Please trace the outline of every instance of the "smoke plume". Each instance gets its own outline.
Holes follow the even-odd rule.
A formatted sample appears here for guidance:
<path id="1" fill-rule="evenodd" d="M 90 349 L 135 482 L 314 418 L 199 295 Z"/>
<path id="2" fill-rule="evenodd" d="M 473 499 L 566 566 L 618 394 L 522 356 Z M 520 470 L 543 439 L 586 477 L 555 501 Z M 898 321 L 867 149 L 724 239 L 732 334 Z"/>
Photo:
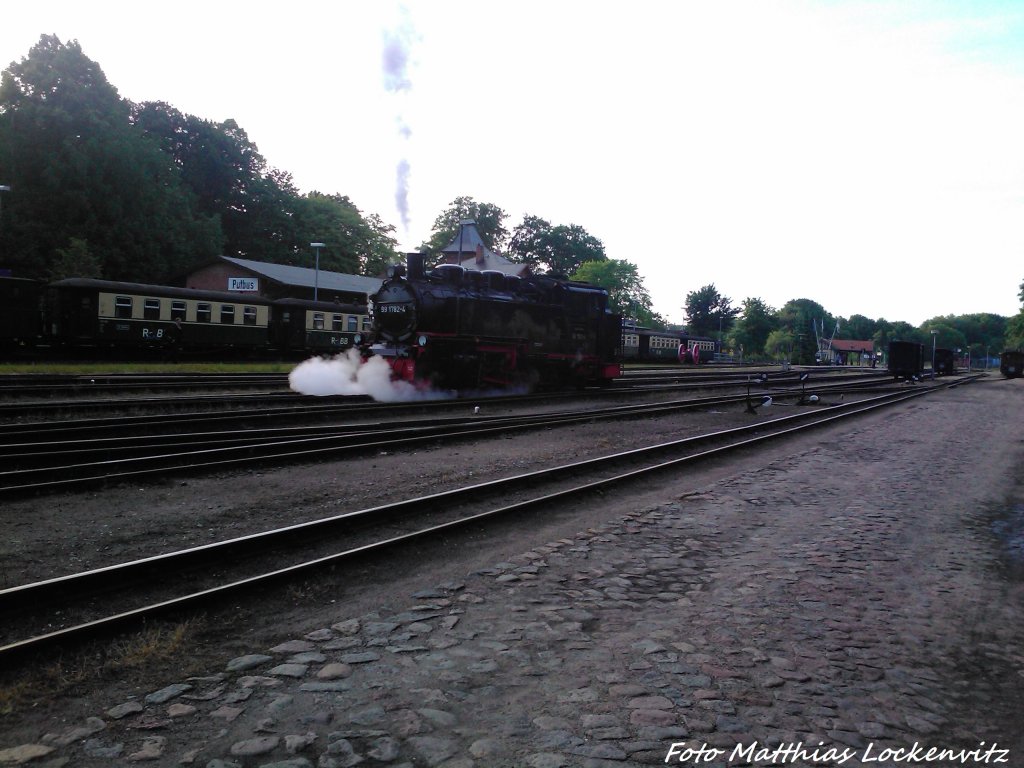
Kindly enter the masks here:
<path id="1" fill-rule="evenodd" d="M 394 29 L 384 31 L 382 66 L 385 90 L 401 99 L 412 90 L 412 81 L 409 74 L 410 53 L 415 36 L 414 28 L 407 9 L 400 7 L 401 17 Z M 408 197 L 409 193 L 410 163 L 406 157 L 401 157 L 397 164 L 396 170 L 395 203 L 402 220 L 404 230 L 407 234 L 410 220 Z M 404 102 L 400 101 L 396 117 L 398 135 L 403 142 L 408 142 L 413 134 L 404 114 Z"/>

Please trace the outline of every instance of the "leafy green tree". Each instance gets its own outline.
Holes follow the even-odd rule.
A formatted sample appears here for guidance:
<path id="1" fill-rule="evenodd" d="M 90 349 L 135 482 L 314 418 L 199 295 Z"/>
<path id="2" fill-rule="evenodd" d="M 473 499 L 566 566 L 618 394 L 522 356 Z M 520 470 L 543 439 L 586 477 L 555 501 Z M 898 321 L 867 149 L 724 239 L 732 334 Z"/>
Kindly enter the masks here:
<path id="1" fill-rule="evenodd" d="M 84 55 L 77 41 L 65 44 L 56 37 L 44 35 L 24 59 L 5 70 L 0 81 L 0 177 L 18 191 L 6 199 L 1 248 L 10 266 L 25 276 L 47 276 L 61 249 L 75 239 L 87 242 L 90 253 L 103 265 L 105 278 L 168 281 L 172 275 L 219 254 L 222 235 L 216 219 L 196 213 L 196 199 L 181 181 L 178 169 L 168 162 L 160 147 L 132 128 L 129 105 L 108 82 L 99 66 Z"/>
<path id="2" fill-rule="evenodd" d="M 938 348 L 954 349 L 964 349 L 967 345 L 967 340 L 965 335 L 948 323 L 930 321 L 921 326 L 922 336 L 927 340 L 927 344 L 929 351 L 933 345 L 932 331 L 937 331 L 934 340 L 934 346 Z"/>
<path id="3" fill-rule="evenodd" d="M 1005 334 L 1005 347 L 1008 349 L 1024 349 L 1024 307 L 1021 312 L 1009 319 Z M 1020 287 L 1019 298 L 1024 305 L 1024 282 L 1022 282 Z"/>
<path id="4" fill-rule="evenodd" d="M 712 283 L 697 290 L 687 293 L 683 309 L 686 314 L 688 329 L 691 335 L 717 338 L 730 331 L 733 321 L 741 310 L 731 306 L 731 299 L 720 294 Z"/>
<path id="5" fill-rule="evenodd" d="M 791 361 L 798 364 L 811 364 L 815 362 L 818 350 L 814 329 L 816 322 L 820 328 L 823 321 L 825 329 L 834 328 L 835 318 L 827 313 L 822 305 L 809 299 L 796 299 L 788 301 L 779 312 L 779 326 L 793 335 L 794 343 Z"/>
<path id="6" fill-rule="evenodd" d="M 395 228 L 385 225 L 377 216 L 367 220 L 347 196 L 310 192 L 304 199 L 298 209 L 298 227 L 303 242 L 296 246 L 296 264 L 308 264 L 310 242 L 324 242 L 326 247 L 321 253 L 320 268 L 346 273 L 379 274 L 388 264 L 397 262 L 396 241 L 391 235 Z"/>
<path id="7" fill-rule="evenodd" d="M 772 331 L 777 329 L 778 322 L 775 310 L 767 305 L 762 299 L 749 297 L 744 300 L 742 310 L 734 325 L 729 338 L 731 347 L 738 351 L 742 350 L 743 357 L 758 356 L 765 354 L 765 349 L 768 338 Z"/>
<path id="8" fill-rule="evenodd" d="M 509 245 L 509 257 L 514 261 L 531 264 L 535 269 L 556 274 L 571 275 L 587 262 L 600 261 L 607 259 L 603 243 L 578 225 L 564 225 L 552 226 L 548 221 L 536 216 L 527 215 L 514 230 Z"/>
<path id="9" fill-rule="evenodd" d="M 389 265 L 402 263 L 402 256 L 398 252 L 398 243 L 394 235 L 395 227 L 384 222 L 378 214 L 372 214 L 364 220 L 369 230 L 369 237 L 366 250 L 360 261 L 360 274 L 368 276 L 384 276 Z"/>
<path id="10" fill-rule="evenodd" d="M 966 346 L 971 350 L 972 356 L 983 356 L 987 350 L 999 350 L 1004 347 L 1007 328 L 1008 318 L 990 313 L 979 313 L 975 314 L 957 316 L 949 315 L 929 319 L 922 325 L 922 329 L 928 328 L 939 325 L 952 328 L 964 336 Z"/>
<path id="11" fill-rule="evenodd" d="M 421 251 L 429 256 L 435 256 L 459 235 L 459 228 L 462 221 L 470 220 L 475 222 L 476 228 L 488 249 L 498 252 L 504 249 L 508 236 L 508 232 L 504 225 L 507 215 L 500 207 L 489 203 L 477 203 L 471 196 L 457 197 L 435 220 L 431 237 L 419 247 Z"/>
<path id="12" fill-rule="evenodd" d="M 1007 349 L 1024 349 L 1024 310 L 1008 320 L 1004 346 Z"/>
<path id="13" fill-rule="evenodd" d="M 793 333 L 787 329 L 778 329 L 771 332 L 768 337 L 765 344 L 765 353 L 770 357 L 776 360 L 792 360 L 796 338 Z"/>
<path id="14" fill-rule="evenodd" d="M 515 262 L 529 264 L 539 271 L 550 261 L 548 238 L 552 227 L 550 222 L 540 217 L 528 214 L 524 216 L 522 222 L 513 229 L 508 249 L 508 257 Z"/>
<path id="15" fill-rule="evenodd" d="M 88 244 L 85 240 L 78 238 L 72 238 L 66 248 L 57 249 L 57 258 L 51 266 L 47 276 L 49 280 L 54 281 L 72 277 L 95 278 L 101 278 L 103 274 L 102 265 L 98 259 L 90 252 Z"/>
<path id="16" fill-rule="evenodd" d="M 664 328 L 664 319 L 653 311 L 651 298 L 639 274 L 637 266 L 626 260 L 606 259 L 597 261 L 586 261 L 571 277 L 572 279 L 597 285 L 608 290 L 610 309 L 626 318 L 631 318 L 642 326 Z"/>
<path id="17" fill-rule="evenodd" d="M 857 340 L 865 340 L 872 339 L 877 331 L 879 330 L 877 321 L 871 319 L 859 314 L 853 314 L 847 321 L 840 320 L 840 329 L 837 334 L 837 338 Z"/>

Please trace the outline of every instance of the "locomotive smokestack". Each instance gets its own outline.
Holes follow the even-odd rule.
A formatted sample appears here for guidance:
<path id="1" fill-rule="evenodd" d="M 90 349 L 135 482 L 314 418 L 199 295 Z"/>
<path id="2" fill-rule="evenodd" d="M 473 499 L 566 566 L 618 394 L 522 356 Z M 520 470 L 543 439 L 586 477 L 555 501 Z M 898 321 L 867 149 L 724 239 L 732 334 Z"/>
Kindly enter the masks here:
<path id="1" fill-rule="evenodd" d="M 415 281 L 423 280 L 425 275 L 424 260 L 424 254 L 420 253 L 409 253 L 407 256 L 408 278 Z"/>

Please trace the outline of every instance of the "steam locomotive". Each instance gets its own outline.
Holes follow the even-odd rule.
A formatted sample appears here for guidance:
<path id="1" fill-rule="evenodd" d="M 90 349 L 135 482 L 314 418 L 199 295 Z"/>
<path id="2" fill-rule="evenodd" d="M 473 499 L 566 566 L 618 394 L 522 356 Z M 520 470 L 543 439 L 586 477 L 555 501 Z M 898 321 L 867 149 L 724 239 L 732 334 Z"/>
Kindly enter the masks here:
<path id="1" fill-rule="evenodd" d="M 559 388 L 569 386 L 606 385 L 620 374 L 621 317 L 609 311 L 607 290 L 596 286 L 552 276 L 512 276 L 496 271 L 474 271 L 455 264 L 444 264 L 427 271 L 422 254 L 409 254 L 407 266 L 393 266 L 369 305 L 374 342 L 366 352 L 386 359 L 395 378 L 424 386 L 464 390 L 495 388 Z"/>

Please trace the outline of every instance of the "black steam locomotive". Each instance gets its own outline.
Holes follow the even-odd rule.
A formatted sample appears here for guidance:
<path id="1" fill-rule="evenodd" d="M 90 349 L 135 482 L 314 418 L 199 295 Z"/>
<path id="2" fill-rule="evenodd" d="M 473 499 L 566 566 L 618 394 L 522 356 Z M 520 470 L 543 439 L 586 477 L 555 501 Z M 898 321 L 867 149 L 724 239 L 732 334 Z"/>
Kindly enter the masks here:
<path id="1" fill-rule="evenodd" d="M 393 266 L 378 292 L 371 297 L 370 314 L 375 342 L 367 352 L 387 359 L 395 378 L 426 386 L 450 389 L 523 388 L 604 385 L 620 374 L 621 317 L 609 311 L 607 290 L 592 285 L 549 276 L 509 276 L 497 271 L 474 271 L 449 263 L 427 271 L 421 254 L 411 254 L 406 266 Z"/>

